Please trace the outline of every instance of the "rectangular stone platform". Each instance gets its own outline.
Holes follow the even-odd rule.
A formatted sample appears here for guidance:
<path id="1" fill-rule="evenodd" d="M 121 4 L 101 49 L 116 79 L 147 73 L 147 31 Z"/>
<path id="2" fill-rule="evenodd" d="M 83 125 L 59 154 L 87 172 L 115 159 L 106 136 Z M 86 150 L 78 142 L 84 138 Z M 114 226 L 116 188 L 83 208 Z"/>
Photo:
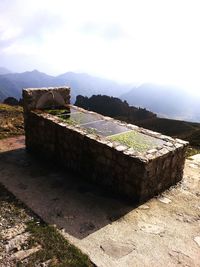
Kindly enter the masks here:
<path id="1" fill-rule="evenodd" d="M 182 179 L 187 142 L 166 136 L 129 124 L 89 111 L 70 105 L 70 88 L 42 88 L 40 89 L 23 89 L 24 112 L 26 143 L 27 150 L 36 153 L 49 160 L 58 162 L 68 169 L 80 174 L 87 179 L 99 184 L 118 194 L 138 202 L 144 201 L 170 187 Z"/>

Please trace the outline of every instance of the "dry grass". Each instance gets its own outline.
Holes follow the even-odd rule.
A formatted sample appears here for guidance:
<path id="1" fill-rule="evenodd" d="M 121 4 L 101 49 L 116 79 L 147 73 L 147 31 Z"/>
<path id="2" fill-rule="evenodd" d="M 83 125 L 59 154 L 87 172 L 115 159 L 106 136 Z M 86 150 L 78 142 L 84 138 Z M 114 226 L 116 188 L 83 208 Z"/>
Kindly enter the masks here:
<path id="1" fill-rule="evenodd" d="M 1 139 L 13 136 L 20 135 L 24 134 L 23 117 L 23 111 L 22 107 L 18 106 L 12 106 L 4 104 L 0 104 L 0 139 Z"/>
<path id="2" fill-rule="evenodd" d="M 27 244 L 24 245 L 25 249 L 40 245 L 41 249 L 37 252 L 28 257 L 25 261 L 16 260 L 14 263 L 11 257 L 12 253 L 8 255 L 4 254 L 6 253 L 4 247 L 7 241 L 0 234 L 0 266 L 25 266 L 29 267 L 42 266 L 41 264 L 45 262 L 49 262 L 47 266 L 56 267 L 90 267 L 94 266 L 90 261 L 87 255 L 83 254 L 79 249 L 72 245 L 52 226 L 50 226 L 45 223 L 31 211 L 21 202 L 15 198 L 12 194 L 7 191 L 5 187 L 0 184 L 0 232 L 2 232 L 13 227 L 15 227 L 19 224 L 23 223 L 27 225 L 26 232 L 28 231 L 31 234 Z M 4 263 L 4 257 L 7 260 Z"/>

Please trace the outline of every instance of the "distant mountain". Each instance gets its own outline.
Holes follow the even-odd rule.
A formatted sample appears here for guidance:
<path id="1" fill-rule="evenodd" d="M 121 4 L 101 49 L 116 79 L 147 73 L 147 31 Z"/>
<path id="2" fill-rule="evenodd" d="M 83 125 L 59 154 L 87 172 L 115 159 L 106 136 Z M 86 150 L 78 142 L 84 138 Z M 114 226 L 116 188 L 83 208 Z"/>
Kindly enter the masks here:
<path id="1" fill-rule="evenodd" d="M 143 107 L 156 113 L 161 117 L 183 120 L 200 122 L 200 108 L 199 110 L 200 102 L 200 97 L 195 97 L 179 88 L 166 86 L 161 86 L 150 84 L 144 84 L 140 86 L 132 88 L 129 92 L 121 95 L 120 98 L 127 101 L 131 105 Z"/>
<path id="2" fill-rule="evenodd" d="M 105 94 L 109 96 L 119 96 L 122 92 L 126 92 L 130 89 L 130 85 L 124 85 L 118 84 L 118 83 L 111 80 L 101 78 L 92 76 L 85 73 L 81 73 L 67 72 L 67 73 L 57 76 L 56 79 L 58 81 L 62 84 L 66 84 L 70 86 L 72 89 L 72 101 L 74 102 L 77 95 L 92 96 L 90 95 L 97 94 Z"/>
<path id="3" fill-rule="evenodd" d="M 20 96 L 19 90 L 16 84 L 12 81 L 5 77 L 5 75 L 0 75 L 0 102 L 4 100 L 6 98 L 10 96 L 12 96 L 16 98 L 19 98 Z"/>
<path id="4" fill-rule="evenodd" d="M 135 123 L 139 121 L 144 120 L 156 118 L 156 114 L 153 113 L 145 109 L 133 107 L 134 106 L 129 106 L 127 102 L 115 97 L 104 95 L 93 95 L 90 97 L 86 97 L 79 95 L 76 98 L 76 100 L 75 105 L 81 107 L 85 109 L 94 111 L 103 115 L 113 117 L 117 119 L 127 121 L 133 123 Z"/>
<path id="5" fill-rule="evenodd" d="M 0 101 L 2 101 L 7 97 L 11 96 L 13 97 L 20 98 L 21 96 L 22 88 L 31 87 L 35 87 L 48 86 L 52 85 L 51 79 L 53 81 L 54 77 L 46 75 L 46 74 L 38 72 L 39 71 L 31 71 L 33 72 L 15 73 L 10 73 L 2 75 L 0 75 Z"/>
<path id="6" fill-rule="evenodd" d="M 121 85 L 113 81 L 105 79 L 95 77 L 87 74 L 79 73 L 68 72 L 64 74 L 54 77 L 38 71 L 34 70 L 21 73 L 11 73 L 0 75 L 0 101 L 4 100 L 6 97 L 13 96 L 17 98 L 21 97 L 22 88 L 35 87 L 63 86 L 69 86 L 72 88 L 71 97 L 73 103 L 77 95 L 81 94 L 87 96 L 91 96 L 92 94 L 103 93 L 110 95 L 118 96 L 123 92 L 127 92 L 131 87 L 127 85 Z"/>
<path id="7" fill-rule="evenodd" d="M 21 96 L 22 88 L 37 87 L 62 86 L 70 86 L 72 90 L 71 93 L 71 102 L 74 103 L 77 95 L 81 95 L 89 97 L 98 94 L 112 96 L 121 98 L 122 100 L 126 100 L 130 105 L 147 109 L 158 114 L 160 117 L 200 122 L 200 97 L 194 97 L 190 94 L 185 92 L 181 89 L 173 87 L 161 86 L 150 84 L 144 84 L 138 87 L 134 87 L 126 84 L 122 85 L 110 80 L 96 77 L 83 73 L 67 72 L 58 76 L 53 76 L 37 71 L 37 70 L 20 73 L 7 73 L 10 71 L 0 67 L 0 73 L 4 71 L 4 74 L 0 74 L 0 103 L 6 98 L 11 96 L 19 99 Z"/>
<path id="8" fill-rule="evenodd" d="M 0 75 L 7 74 L 7 73 L 11 73 L 11 71 L 3 67 L 0 67 Z"/>

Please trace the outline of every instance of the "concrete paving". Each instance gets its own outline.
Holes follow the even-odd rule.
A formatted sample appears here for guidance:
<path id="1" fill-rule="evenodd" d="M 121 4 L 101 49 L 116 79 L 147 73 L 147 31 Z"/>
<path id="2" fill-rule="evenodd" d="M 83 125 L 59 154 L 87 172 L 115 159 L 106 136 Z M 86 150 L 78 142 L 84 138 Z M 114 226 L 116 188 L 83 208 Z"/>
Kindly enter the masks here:
<path id="1" fill-rule="evenodd" d="M 40 158 L 27 154 L 24 145 L 24 136 L 0 140 L 0 182 L 5 185 L 8 189 L 48 223 L 56 225 L 64 236 L 90 256 L 91 260 L 98 266 L 107 267 L 118 266 L 123 267 L 148 266 L 200 266 L 200 167 L 199 156 L 186 161 L 183 182 L 167 191 L 160 196 L 152 199 L 139 207 L 117 198 L 84 180 L 82 177 L 78 177 L 56 166 L 51 162 L 44 163 Z"/>

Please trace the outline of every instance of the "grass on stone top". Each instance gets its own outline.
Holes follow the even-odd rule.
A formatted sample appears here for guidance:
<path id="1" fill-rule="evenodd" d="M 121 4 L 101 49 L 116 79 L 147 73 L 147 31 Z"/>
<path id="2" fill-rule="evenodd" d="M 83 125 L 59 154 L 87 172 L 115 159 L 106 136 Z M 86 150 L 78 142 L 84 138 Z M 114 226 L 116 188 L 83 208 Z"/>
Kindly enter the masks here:
<path id="1" fill-rule="evenodd" d="M 63 115 L 69 113 L 69 110 L 65 109 L 49 109 L 44 111 L 52 115 Z"/>
<path id="2" fill-rule="evenodd" d="M 66 122 L 67 124 L 72 125 L 80 125 L 82 122 L 83 116 L 80 112 L 80 114 L 77 113 L 75 118 L 72 118 L 72 117 L 70 114 L 69 117 L 65 115 L 60 117 L 60 118 Z"/>
<path id="3" fill-rule="evenodd" d="M 132 148 L 137 151 L 140 152 L 144 152 L 148 150 L 156 147 L 156 143 L 154 142 L 153 141 L 151 137 L 147 136 L 144 135 L 135 131 L 132 131 L 128 132 L 110 136 L 107 138 L 112 141 L 116 141 L 122 144 L 122 145 L 126 145 L 127 147 Z"/>

